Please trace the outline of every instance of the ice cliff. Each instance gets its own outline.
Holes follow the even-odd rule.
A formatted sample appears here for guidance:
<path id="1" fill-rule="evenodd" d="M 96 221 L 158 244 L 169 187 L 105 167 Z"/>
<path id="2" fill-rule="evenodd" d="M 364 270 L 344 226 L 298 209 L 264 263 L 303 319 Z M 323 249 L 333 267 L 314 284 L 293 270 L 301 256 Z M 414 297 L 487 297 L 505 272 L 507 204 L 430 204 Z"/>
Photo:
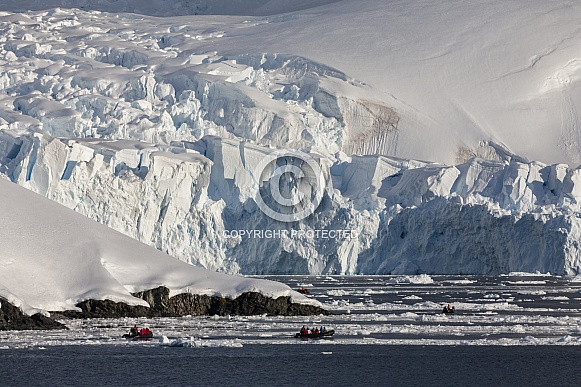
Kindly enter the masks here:
<path id="1" fill-rule="evenodd" d="M 205 136 L 201 141 L 161 146 L 123 140 L 115 141 L 58 139 L 38 132 L 15 137 L 3 132 L 2 171 L 15 182 L 126 234 L 190 263 L 216 270 L 249 274 L 280 273 L 474 273 L 491 274 L 514 271 L 564 273 L 577 273 L 580 268 L 578 240 L 581 236 L 579 226 L 580 172 L 563 165 L 546 165 L 536 162 L 471 160 L 461 165 L 449 166 L 378 156 L 326 156 L 312 152 L 320 164 L 326 186 L 321 204 L 313 215 L 299 222 L 283 223 L 265 216 L 255 203 L 253 190 L 260 180 L 254 174 L 255 166 L 273 149 L 236 140 Z M 233 230 L 271 230 L 304 231 L 270 238 L 234 235 Z M 353 234 L 337 238 L 318 238 L 308 234 L 316 230 L 352 230 Z"/>

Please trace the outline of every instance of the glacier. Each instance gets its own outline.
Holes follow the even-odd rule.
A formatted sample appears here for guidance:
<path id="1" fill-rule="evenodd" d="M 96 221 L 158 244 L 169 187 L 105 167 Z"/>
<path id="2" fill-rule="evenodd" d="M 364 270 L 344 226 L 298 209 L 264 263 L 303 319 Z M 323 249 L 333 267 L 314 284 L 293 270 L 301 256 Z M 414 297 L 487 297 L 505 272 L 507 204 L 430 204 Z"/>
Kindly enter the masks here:
<path id="1" fill-rule="evenodd" d="M 0 174 L 18 184 L 183 261 L 212 270 L 242 274 L 492 274 L 535 271 L 574 275 L 580 271 L 579 178 L 577 145 L 578 61 L 571 53 L 571 46 L 580 36 L 565 23 L 550 36 L 562 43 L 540 41 L 548 47 L 517 46 L 479 73 L 499 76 L 482 87 L 482 101 L 465 93 L 475 89 L 474 81 L 465 86 L 462 77 L 442 89 L 441 68 L 425 75 L 422 86 L 393 79 L 408 68 L 406 61 L 394 68 L 390 86 L 357 70 L 354 63 L 379 66 L 387 56 L 358 55 L 351 39 L 344 41 L 355 61 L 348 63 L 289 44 L 287 52 L 267 40 L 268 32 L 281 30 L 281 42 L 293 24 L 313 33 L 314 18 L 343 20 L 352 10 L 353 26 L 375 6 L 384 11 L 370 20 L 372 26 L 386 11 L 374 1 L 366 0 L 355 10 L 346 2 L 316 2 L 317 8 L 257 17 L 235 15 L 157 18 L 137 13 L 110 14 L 102 11 L 58 8 L 17 13 L 13 4 L 0 17 Z M 255 169 L 276 149 L 297 149 L 316 161 L 325 186 L 322 201 L 312 216 L 298 222 L 286 223 L 265 216 L 256 202 L 256 192 L 267 185 Z M 421 54 L 445 68 L 481 58 L 465 54 L 472 41 L 490 32 L 478 17 L 478 28 L 463 37 L 454 34 L 447 47 L 433 54 L 422 42 L 409 41 L 410 58 Z M 351 230 L 350 237 L 312 238 L 313 232 Z M 231 231 L 278 231 L 277 238 L 254 238 Z M 391 19 L 396 27 L 401 24 L 407 6 L 395 2 Z M 560 19 L 535 2 L 542 23 L 549 24 Z M 537 53 L 530 67 L 514 70 L 526 53 Z M 508 14 L 526 19 L 530 16 L 512 2 Z M 313 194 L 308 188 L 290 183 L 282 190 Z M 490 101 L 500 94 L 512 98 L 499 108 Z M 559 114 L 537 120 L 538 114 L 556 107 Z M 466 12 L 467 31 L 474 20 L 464 4 L 457 12 Z M 378 78 L 391 72 L 377 66 Z M 496 40 L 485 39 L 495 54 Z M 420 90 L 415 96 L 401 86 L 406 83 L 408 88 Z M 536 137 L 536 147 L 521 139 Z M 430 18 L 431 13 L 423 10 L 418 17 Z M 563 18 L 564 7 L 553 10 Z M 259 47 L 250 50 L 247 38 Z M 341 43 L 329 45 L 337 52 Z M 542 85 L 529 91 L 528 84 Z M 448 0 L 438 7 L 451 7 Z"/>
<path id="2" fill-rule="evenodd" d="M 2 162 L 6 174 L 15 182 L 184 261 L 213 270 L 246 274 L 356 274 L 404 274 L 427 273 L 490 274 L 537 271 L 571 275 L 579 271 L 579 209 L 581 173 L 562 164 L 546 165 L 538 162 L 471 160 L 463 164 L 452 166 L 379 156 L 340 155 L 339 159 L 317 154 L 327 185 L 321 205 L 313 215 L 300 222 L 286 224 L 266 217 L 254 202 L 253 188 L 257 183 L 252 169 L 272 149 L 241 141 L 209 136 L 197 142 L 160 146 L 128 140 L 62 139 L 37 132 L 16 137 L 2 132 L 4 148 Z M 356 237 L 317 239 L 306 234 L 276 238 L 232 237 L 225 231 L 249 229 L 258 230 L 354 230 Z"/>

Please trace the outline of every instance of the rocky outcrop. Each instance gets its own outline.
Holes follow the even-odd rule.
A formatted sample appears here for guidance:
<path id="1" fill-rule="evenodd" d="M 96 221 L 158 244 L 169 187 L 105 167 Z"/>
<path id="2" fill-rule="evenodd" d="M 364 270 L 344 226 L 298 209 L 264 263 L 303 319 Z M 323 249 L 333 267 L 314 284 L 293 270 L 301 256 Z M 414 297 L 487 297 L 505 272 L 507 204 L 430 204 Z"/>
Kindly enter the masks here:
<path id="1" fill-rule="evenodd" d="M 133 317 L 167 317 L 211 315 L 284 315 L 288 316 L 330 314 L 327 310 L 311 305 L 292 303 L 290 297 L 271 298 L 255 292 L 244 293 L 235 299 L 230 299 L 221 297 L 183 293 L 169 298 L 170 290 L 164 286 L 132 294 L 136 297 L 141 298 L 150 304 L 149 308 L 142 306 L 131 306 L 124 303 L 119 303 L 108 300 L 87 300 L 77 304 L 81 311 L 69 311 L 57 313 L 61 316 L 71 318 L 110 318 Z"/>
<path id="2" fill-rule="evenodd" d="M 316 306 L 292 303 L 290 297 L 271 298 L 255 292 L 244 293 L 235 299 L 186 293 L 169 298 L 170 290 L 164 286 L 132 294 L 136 297 L 142 298 L 149 303 L 151 307 L 135 306 L 108 300 L 97 300 L 91 299 L 80 302 L 76 305 L 82 311 L 51 312 L 51 318 L 38 313 L 29 316 L 3 298 L 0 298 L 0 331 L 9 330 L 34 330 L 69 329 L 64 325 L 54 319 L 62 318 L 112 318 L 135 317 L 167 317 L 211 315 L 285 315 L 289 316 L 302 315 L 330 315 L 328 311 Z"/>
<path id="3" fill-rule="evenodd" d="M 13 305 L 3 298 L 0 298 L 0 331 L 9 330 L 38 330 L 61 329 L 67 329 L 66 326 L 54 320 L 53 318 L 47 317 L 39 313 L 29 316 L 25 314 L 18 308 Z"/>
<path id="4" fill-rule="evenodd" d="M 182 294 L 172 297 L 168 306 L 169 310 L 179 315 L 198 315 L 202 314 L 213 315 L 259 315 L 263 314 L 272 315 L 284 315 L 288 316 L 307 315 L 330 314 L 329 312 L 319 307 L 304 304 L 292 303 L 289 297 L 270 298 L 255 292 L 248 292 L 241 295 L 234 300 L 220 297 L 201 296 L 192 294 Z"/>

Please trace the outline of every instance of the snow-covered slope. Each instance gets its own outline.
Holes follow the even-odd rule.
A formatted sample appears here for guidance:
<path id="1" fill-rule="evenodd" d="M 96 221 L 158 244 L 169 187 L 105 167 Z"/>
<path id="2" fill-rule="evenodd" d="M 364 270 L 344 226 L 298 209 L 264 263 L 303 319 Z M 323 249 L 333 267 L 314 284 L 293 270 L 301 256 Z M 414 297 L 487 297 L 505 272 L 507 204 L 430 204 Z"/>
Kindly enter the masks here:
<path id="1" fill-rule="evenodd" d="M 247 273 L 496 273 L 508 271 L 579 272 L 579 190 L 576 165 L 581 162 L 579 122 L 576 111 L 581 100 L 579 47 L 581 32 L 577 22 L 581 1 L 552 3 L 485 0 L 477 4 L 467 1 L 321 1 L 249 0 L 199 8 L 200 1 L 178 9 L 161 0 L 146 2 L 104 0 L 77 5 L 88 9 L 49 9 L 51 2 L 21 1 L 0 5 L 6 11 L 29 6 L 33 13 L 0 13 L 0 173 L 19 184 L 187 262 L 217 270 Z M 313 216 L 294 223 L 282 223 L 263 215 L 256 194 L 271 187 L 256 170 L 275 148 L 300 149 L 315 160 L 325 185 L 321 205 Z M 302 234 L 272 238 L 232 237 L 231 230 L 285 231 L 351 230 L 356 237 L 320 238 Z M 314 196 L 314 190 L 291 182 L 282 189 Z M 136 13 L 111 14 L 99 12 L 103 7 Z M 221 15 L 154 17 L 179 14 L 212 13 Z"/>
<path id="2" fill-rule="evenodd" d="M 363 0 L 359 1 L 344 1 L 308 11 L 267 20 L 246 36 L 204 43 L 204 47 L 227 52 L 252 52 L 258 47 L 263 51 L 292 53 L 331 66 L 368 85 L 374 90 L 391 95 L 412 108 L 412 112 L 400 111 L 399 136 L 394 156 L 429 160 L 450 164 L 464 161 L 473 154 L 482 155 L 478 148 L 479 141 L 488 140 L 504 145 L 511 151 L 528 159 L 551 163 L 562 162 L 577 166 L 581 161 L 579 144 L 580 124 L 578 114 L 581 102 L 581 56 L 579 52 L 581 37 L 577 15 L 581 14 L 581 1 L 548 2 L 544 1 L 494 0 L 474 1 L 464 0 L 424 1 L 420 0 Z M 385 94 L 376 97 L 387 102 Z"/>
<path id="3" fill-rule="evenodd" d="M 145 301 L 133 297 L 130 293 L 162 286 L 169 287 L 172 295 L 186 292 L 234 298 L 244 292 L 258 292 L 274 297 L 290 295 L 299 302 L 312 302 L 284 285 L 270 281 L 235 277 L 198 268 L 184 263 L 82 216 L 58 204 L 41 197 L 6 180 L 0 178 L 0 238 L 2 245 L 0 252 L 0 295 L 30 314 L 40 311 L 54 311 L 75 309 L 75 304 L 85 299 L 108 299 L 135 305 L 148 305 Z"/>

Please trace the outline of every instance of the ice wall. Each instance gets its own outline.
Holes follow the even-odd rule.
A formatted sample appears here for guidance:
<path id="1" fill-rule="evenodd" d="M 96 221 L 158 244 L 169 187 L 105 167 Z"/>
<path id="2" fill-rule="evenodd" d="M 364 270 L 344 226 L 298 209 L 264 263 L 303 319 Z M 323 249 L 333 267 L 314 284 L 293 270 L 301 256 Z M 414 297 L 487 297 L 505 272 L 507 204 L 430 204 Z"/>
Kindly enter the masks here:
<path id="1" fill-rule="evenodd" d="M 0 161 L 2 172 L 14 181 L 128 235 L 193 264 L 216 270 L 246 274 L 337 273 L 395 274 L 432 273 L 495 274 L 516 271 L 573 274 L 580 270 L 579 243 L 579 170 L 562 165 L 545 165 L 540 163 L 502 162 L 474 159 L 454 167 L 378 156 L 327 156 L 311 153 L 320 165 L 327 187 L 321 204 L 313 215 L 299 222 L 285 223 L 267 217 L 257 206 L 255 200 L 256 186 L 262 184 L 255 174 L 255 167 L 272 149 L 244 142 L 209 136 L 197 142 L 175 143 L 171 146 L 157 146 L 136 141 L 76 140 L 57 139 L 41 132 L 16 136 L 11 132 L 0 132 Z M 352 230 L 355 237 L 319 238 L 308 235 L 316 230 Z M 226 235 L 233 230 L 270 230 L 280 235 L 272 238 Z"/>

